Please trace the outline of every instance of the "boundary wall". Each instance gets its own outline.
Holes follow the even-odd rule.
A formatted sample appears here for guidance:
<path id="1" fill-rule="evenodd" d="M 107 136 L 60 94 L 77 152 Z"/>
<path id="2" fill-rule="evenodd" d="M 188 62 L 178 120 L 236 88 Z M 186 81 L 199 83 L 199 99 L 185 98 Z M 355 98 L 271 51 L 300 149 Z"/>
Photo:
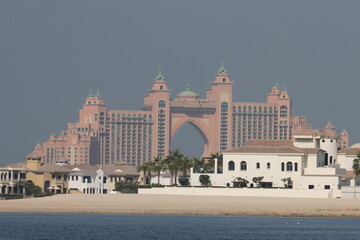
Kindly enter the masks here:
<path id="1" fill-rule="evenodd" d="M 355 187 L 353 186 L 350 186 L 346 187 L 342 187 L 341 191 L 342 193 L 342 198 L 356 198 L 360 199 L 360 186 L 357 186 L 356 189 L 356 195 L 355 192 Z"/>
<path id="2" fill-rule="evenodd" d="M 229 188 L 195 187 L 166 187 L 162 188 L 150 188 L 152 189 L 144 188 L 145 189 L 139 188 L 138 190 L 138 194 L 156 194 L 183 195 L 206 196 L 231 196 L 254 197 L 276 197 L 299 198 L 337 198 L 341 197 L 341 190 L 333 190 L 335 189 L 326 190 L 310 189 L 312 190 L 296 189 L 283 189 L 247 188 Z"/>

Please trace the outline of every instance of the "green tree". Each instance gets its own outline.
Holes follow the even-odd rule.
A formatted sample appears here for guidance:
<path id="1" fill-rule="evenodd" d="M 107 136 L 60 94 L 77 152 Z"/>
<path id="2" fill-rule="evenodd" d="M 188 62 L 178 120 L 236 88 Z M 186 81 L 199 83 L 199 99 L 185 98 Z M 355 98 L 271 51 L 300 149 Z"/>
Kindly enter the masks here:
<path id="1" fill-rule="evenodd" d="M 292 188 L 293 181 L 292 181 L 291 177 L 286 178 L 280 179 L 284 182 L 285 188 Z"/>
<path id="2" fill-rule="evenodd" d="M 146 179 L 147 175 L 151 170 L 149 169 L 150 165 L 146 163 L 143 164 L 138 166 L 137 169 L 138 172 L 142 172 L 143 174 L 143 183 L 145 186 L 146 182 Z"/>
<path id="3" fill-rule="evenodd" d="M 169 152 L 169 154 L 165 159 L 165 163 L 166 169 L 170 171 L 171 177 L 170 184 L 173 185 L 173 179 L 175 179 L 175 186 L 177 183 L 177 175 L 180 169 L 180 162 L 183 157 L 184 157 L 183 154 L 181 154 L 179 149 L 177 149 Z"/>
<path id="4" fill-rule="evenodd" d="M 19 187 L 21 187 L 25 189 L 25 195 L 28 196 L 35 196 L 41 193 L 41 188 L 33 183 L 32 181 L 25 181 L 27 182 L 18 183 L 19 185 Z"/>
<path id="5" fill-rule="evenodd" d="M 183 157 L 180 159 L 179 166 L 182 173 L 183 177 L 186 176 L 187 176 L 187 174 L 190 169 L 194 165 L 192 159 L 190 159 L 187 157 Z"/>
<path id="6" fill-rule="evenodd" d="M 244 188 L 242 187 L 247 187 L 247 184 L 250 182 L 246 179 L 241 177 L 236 177 L 233 182 L 233 186 L 235 187 L 239 187 Z"/>
<path id="7" fill-rule="evenodd" d="M 355 175 L 354 186 L 355 184 L 354 189 L 354 198 L 356 198 L 356 179 L 360 174 L 360 151 L 357 155 L 357 156 L 353 161 L 352 169 L 353 169 Z"/>
<path id="8" fill-rule="evenodd" d="M 209 175 L 200 175 L 199 178 L 199 182 L 200 182 L 202 186 L 211 186 L 211 182 L 210 177 Z"/>
<path id="9" fill-rule="evenodd" d="M 264 176 L 258 176 L 260 177 L 255 177 L 251 180 L 256 184 L 257 184 L 257 187 L 259 185 L 264 178 Z"/>
<path id="10" fill-rule="evenodd" d="M 17 187 L 17 193 L 20 194 L 18 193 L 23 192 L 23 195 L 27 194 L 26 193 L 25 188 L 25 184 L 26 182 L 21 180 L 17 182 L 16 182 L 14 186 L 16 189 Z"/>
<path id="11" fill-rule="evenodd" d="M 204 159 L 200 158 L 193 157 L 192 160 L 193 165 L 193 169 L 194 173 L 198 173 L 202 172 L 201 169 L 202 169 L 206 166 L 205 165 Z"/>
<path id="12" fill-rule="evenodd" d="M 160 185 L 160 176 L 161 172 L 165 169 L 164 163 L 164 159 L 163 161 L 162 157 L 158 156 L 154 158 L 153 165 L 152 164 L 153 171 L 157 173 L 158 183 L 156 184 Z"/>

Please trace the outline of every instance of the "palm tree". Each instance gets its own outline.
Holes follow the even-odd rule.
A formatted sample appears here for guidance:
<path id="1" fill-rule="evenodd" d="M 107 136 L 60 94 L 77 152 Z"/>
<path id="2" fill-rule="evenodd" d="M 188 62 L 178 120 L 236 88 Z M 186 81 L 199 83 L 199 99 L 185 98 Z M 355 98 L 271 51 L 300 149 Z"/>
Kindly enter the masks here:
<path id="1" fill-rule="evenodd" d="M 165 161 L 166 165 L 166 169 L 170 171 L 171 177 L 170 184 L 173 185 L 173 179 L 175 176 L 175 184 L 177 184 L 177 175 L 180 168 L 180 164 L 181 158 L 185 157 L 181 154 L 179 149 L 177 149 L 169 152 L 169 155 L 167 156 Z"/>
<path id="2" fill-rule="evenodd" d="M 143 174 L 143 183 L 145 186 L 146 180 L 146 174 L 148 171 L 148 167 L 149 167 L 145 162 L 144 164 L 137 166 L 137 170 L 138 172 L 142 172 Z"/>
<path id="3" fill-rule="evenodd" d="M 360 174 L 360 151 L 357 155 L 357 156 L 353 161 L 353 166 L 352 166 L 355 176 L 355 181 L 354 179 L 355 184 L 353 185 L 355 185 L 354 192 L 354 198 L 356 198 L 356 179 Z"/>
<path id="4" fill-rule="evenodd" d="M 180 170 L 182 171 L 182 175 L 185 176 L 187 176 L 187 173 L 189 169 L 193 166 L 193 164 L 192 160 L 187 157 L 182 157 L 180 160 Z"/>
<path id="5" fill-rule="evenodd" d="M 196 173 L 200 172 L 200 169 L 205 167 L 205 164 L 204 159 L 200 158 L 197 158 L 196 157 L 192 158 L 193 165 L 194 171 L 194 172 L 198 172 Z"/>
<path id="6" fill-rule="evenodd" d="M 156 157 L 154 157 L 153 166 L 152 164 L 153 172 L 154 170 L 157 174 L 158 181 L 158 185 L 160 185 L 160 176 L 161 172 L 165 169 L 164 163 L 164 159 L 163 161 L 162 157 L 158 156 Z"/>
<path id="7" fill-rule="evenodd" d="M 154 169 L 154 162 L 148 162 L 144 164 L 147 166 L 147 171 L 149 178 L 149 185 L 151 185 L 152 172 Z"/>
<path id="8" fill-rule="evenodd" d="M 24 196 L 25 196 L 25 182 L 21 180 L 17 182 L 16 182 L 14 187 L 17 189 L 17 194 L 20 194 L 22 191 Z"/>

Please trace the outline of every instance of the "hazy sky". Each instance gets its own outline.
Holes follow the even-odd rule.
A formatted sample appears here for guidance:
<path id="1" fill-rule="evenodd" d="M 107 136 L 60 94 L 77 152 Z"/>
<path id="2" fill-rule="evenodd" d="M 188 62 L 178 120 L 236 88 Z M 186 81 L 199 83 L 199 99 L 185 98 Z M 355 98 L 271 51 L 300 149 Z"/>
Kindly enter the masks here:
<path id="1" fill-rule="evenodd" d="M 52 132 L 59 133 L 68 123 L 78 121 L 78 113 L 90 89 L 99 89 L 109 108 L 124 110 L 129 109 L 140 110 L 143 103 L 143 95 L 150 88 L 160 66 L 169 88 L 174 90 L 173 96 L 183 90 L 187 84 L 203 97 L 219 66 L 222 58 L 234 82 L 234 100 L 263 102 L 276 79 L 289 89 L 293 102 L 294 115 L 307 115 L 313 128 L 321 128 L 331 119 L 339 131 L 347 127 L 351 143 L 360 142 L 359 114 L 360 65 L 360 1 L 303 0 L 299 1 L 242 1 L 238 0 L 230 1 L 191 0 L 187 1 L 138 1 L 134 0 L 124 1 L 64 1 L 23 1 L 1 0 L 0 5 L 0 77 L 1 87 L 0 100 L 1 154 L 0 163 L 24 161 L 26 154 L 30 153 L 37 141 L 46 141 Z M 186 126 L 176 135 L 172 147 L 180 147 L 186 155 L 202 154 L 203 144 L 199 134 L 190 126 Z"/>

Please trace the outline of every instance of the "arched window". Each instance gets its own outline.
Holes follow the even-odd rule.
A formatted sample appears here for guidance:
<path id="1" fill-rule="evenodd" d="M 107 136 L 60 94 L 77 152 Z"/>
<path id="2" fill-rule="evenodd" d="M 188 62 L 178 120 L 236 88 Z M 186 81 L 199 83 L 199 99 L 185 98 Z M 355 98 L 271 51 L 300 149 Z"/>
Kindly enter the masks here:
<path id="1" fill-rule="evenodd" d="M 285 165 L 283 161 L 281 164 L 281 171 L 285 171 Z"/>
<path id="2" fill-rule="evenodd" d="M 160 85 L 160 90 L 163 90 L 163 85 Z"/>
<path id="3" fill-rule="evenodd" d="M 294 163 L 294 171 L 297 172 L 298 170 L 298 163 Z"/>
<path id="4" fill-rule="evenodd" d="M 293 171 L 293 166 L 292 162 L 287 162 L 286 167 L 286 171 Z"/>
<path id="5" fill-rule="evenodd" d="M 267 169 L 270 169 L 271 167 L 271 165 L 268 161 L 267 165 Z"/>
<path id="6" fill-rule="evenodd" d="M 247 170 L 247 163 L 244 161 L 243 160 L 240 164 L 240 170 L 244 170 L 243 171 Z"/>
<path id="7" fill-rule="evenodd" d="M 332 164 L 333 157 L 331 155 L 330 158 L 330 164 Z"/>
<path id="8" fill-rule="evenodd" d="M 228 166 L 228 170 L 230 171 L 234 171 L 235 169 L 235 165 L 233 161 L 229 161 Z"/>
<path id="9" fill-rule="evenodd" d="M 256 164 L 256 168 L 259 169 L 260 169 L 260 163 L 258 161 Z"/>
<path id="10" fill-rule="evenodd" d="M 222 102 L 221 104 L 221 108 L 224 109 L 228 109 L 228 103 L 226 102 Z"/>
<path id="11" fill-rule="evenodd" d="M 224 83 L 226 80 L 226 78 L 225 78 L 222 79 Z"/>
<path id="12" fill-rule="evenodd" d="M 164 100 L 160 100 L 158 103 L 158 107 L 165 107 L 166 106 L 166 102 Z"/>
<path id="13" fill-rule="evenodd" d="M 284 118 L 287 117 L 287 106 L 283 105 L 280 107 L 280 117 Z"/>
<path id="14" fill-rule="evenodd" d="M 327 166 L 328 164 L 328 153 L 325 153 L 325 164 L 323 165 Z"/>

